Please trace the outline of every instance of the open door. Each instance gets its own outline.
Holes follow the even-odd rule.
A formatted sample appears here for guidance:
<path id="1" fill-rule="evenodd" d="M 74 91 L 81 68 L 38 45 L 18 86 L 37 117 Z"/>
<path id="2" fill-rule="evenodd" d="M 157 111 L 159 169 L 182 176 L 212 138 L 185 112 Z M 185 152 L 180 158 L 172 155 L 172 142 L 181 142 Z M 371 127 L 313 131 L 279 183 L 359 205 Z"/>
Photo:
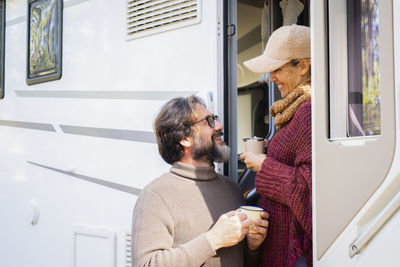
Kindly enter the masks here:
<path id="1" fill-rule="evenodd" d="M 239 160 L 238 155 L 244 151 L 243 138 L 253 137 L 272 138 L 276 131 L 273 123 L 273 119 L 269 113 L 269 109 L 273 102 L 280 99 L 280 93 L 274 83 L 270 83 L 266 74 L 260 75 L 252 72 L 245 67 L 243 62 L 262 54 L 272 31 L 284 25 L 296 24 L 309 26 L 309 1 L 303 0 L 288 1 L 270 0 L 236 0 L 228 2 L 228 21 L 230 33 L 233 26 L 236 30 L 235 34 L 228 37 L 227 44 L 228 81 L 229 85 L 226 89 L 229 96 L 226 100 L 228 119 L 226 123 L 229 127 L 229 145 L 233 148 L 229 171 L 230 177 L 237 177 L 244 191 L 254 188 L 255 173 L 246 170 L 244 163 Z"/>

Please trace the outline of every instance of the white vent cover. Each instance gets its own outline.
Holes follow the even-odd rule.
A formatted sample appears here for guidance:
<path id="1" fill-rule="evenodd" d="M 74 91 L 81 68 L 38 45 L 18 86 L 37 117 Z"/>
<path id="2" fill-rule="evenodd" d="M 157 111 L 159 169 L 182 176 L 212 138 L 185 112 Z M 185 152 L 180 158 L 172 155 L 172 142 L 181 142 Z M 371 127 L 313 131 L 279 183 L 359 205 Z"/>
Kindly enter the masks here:
<path id="1" fill-rule="evenodd" d="M 97 227 L 75 226 L 73 227 L 74 247 L 73 246 L 74 252 L 73 253 L 74 257 L 73 261 L 74 263 L 73 267 L 85 267 L 89 266 L 104 267 L 114 267 L 116 262 L 116 255 L 115 232 L 111 230 L 103 229 Z"/>
<path id="2" fill-rule="evenodd" d="M 148 35 L 166 31 L 190 25 L 198 23 L 201 21 L 201 0 L 128 0 L 127 25 L 127 35 L 128 39 L 132 39 L 142 37 Z"/>
<path id="3" fill-rule="evenodd" d="M 131 236 L 132 238 L 131 232 L 127 230 L 125 233 L 125 267 L 132 267 L 131 256 Z"/>

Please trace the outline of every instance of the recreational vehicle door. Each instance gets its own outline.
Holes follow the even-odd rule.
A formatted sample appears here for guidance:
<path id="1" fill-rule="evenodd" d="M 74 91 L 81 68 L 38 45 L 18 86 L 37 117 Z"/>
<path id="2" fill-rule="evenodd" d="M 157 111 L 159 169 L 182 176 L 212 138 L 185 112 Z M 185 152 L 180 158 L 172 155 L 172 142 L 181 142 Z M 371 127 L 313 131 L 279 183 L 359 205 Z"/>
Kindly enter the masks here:
<path id="1" fill-rule="evenodd" d="M 313 126 L 313 230 L 314 266 L 399 266 L 400 261 L 397 255 L 397 245 L 400 238 L 400 216 L 398 209 L 400 204 L 399 127 L 399 24 L 399 1 L 358 0 L 354 1 L 336 0 L 334 1 L 311 1 L 312 52 Z"/>

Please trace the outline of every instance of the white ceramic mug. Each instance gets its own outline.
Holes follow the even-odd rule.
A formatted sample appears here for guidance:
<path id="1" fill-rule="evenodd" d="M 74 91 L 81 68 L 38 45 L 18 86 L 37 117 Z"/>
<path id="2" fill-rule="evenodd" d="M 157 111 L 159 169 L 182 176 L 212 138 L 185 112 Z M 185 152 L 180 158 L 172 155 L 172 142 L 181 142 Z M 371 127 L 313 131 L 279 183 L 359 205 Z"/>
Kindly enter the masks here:
<path id="1" fill-rule="evenodd" d="M 261 217 L 261 213 L 263 210 L 262 208 L 255 206 L 240 206 L 240 213 L 243 213 L 247 215 L 247 217 L 253 220 L 259 219 L 263 218 Z M 258 233 L 252 229 L 252 227 L 251 225 L 249 233 Z"/>
<path id="2" fill-rule="evenodd" d="M 253 137 L 251 138 L 243 138 L 244 144 L 244 151 L 247 152 L 251 152 L 257 154 L 263 154 L 264 152 L 264 139 L 259 137 Z"/>

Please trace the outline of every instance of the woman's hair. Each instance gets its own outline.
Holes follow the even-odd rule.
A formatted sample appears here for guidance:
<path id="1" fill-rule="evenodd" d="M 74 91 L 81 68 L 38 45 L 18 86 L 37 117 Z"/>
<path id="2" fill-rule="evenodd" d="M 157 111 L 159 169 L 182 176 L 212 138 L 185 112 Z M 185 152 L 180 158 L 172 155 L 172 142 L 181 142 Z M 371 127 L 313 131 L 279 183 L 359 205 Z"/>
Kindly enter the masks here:
<path id="1" fill-rule="evenodd" d="M 196 117 L 195 110 L 195 105 L 198 104 L 205 107 L 205 104 L 201 98 L 192 95 L 192 96 L 184 98 L 183 97 L 175 98 L 169 101 L 162 107 L 155 120 L 153 125 L 159 152 L 162 157 L 167 163 L 172 164 L 180 159 L 183 155 L 184 151 L 182 146 L 179 142 L 192 134 L 191 126 L 195 121 Z"/>

